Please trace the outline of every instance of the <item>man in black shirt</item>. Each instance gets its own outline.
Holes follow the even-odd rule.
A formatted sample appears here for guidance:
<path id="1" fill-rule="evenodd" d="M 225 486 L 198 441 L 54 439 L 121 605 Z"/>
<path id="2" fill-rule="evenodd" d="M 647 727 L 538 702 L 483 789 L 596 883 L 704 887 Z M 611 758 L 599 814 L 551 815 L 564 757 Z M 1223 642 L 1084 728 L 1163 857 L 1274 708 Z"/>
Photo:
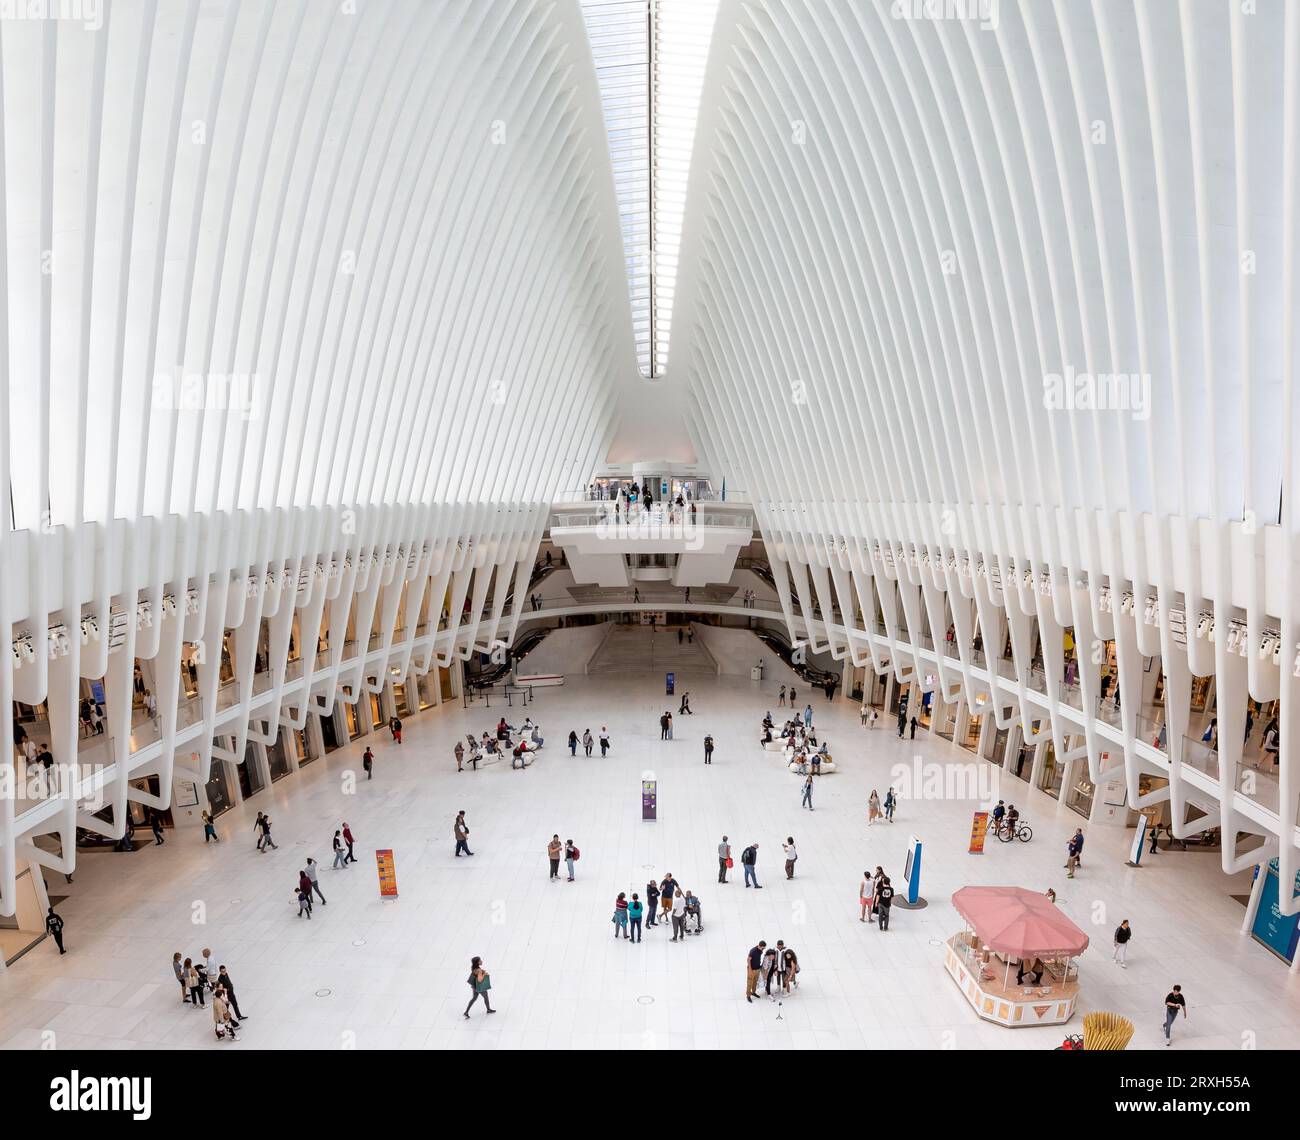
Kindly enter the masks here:
<path id="1" fill-rule="evenodd" d="M 1165 1018 L 1163 1027 L 1167 1046 L 1171 1045 L 1171 1027 L 1181 1009 L 1185 1019 L 1187 1015 L 1186 1003 L 1181 991 L 1181 985 L 1174 985 L 1171 992 L 1165 998 Z"/>
<path id="2" fill-rule="evenodd" d="M 219 974 L 215 985 L 225 988 L 226 997 L 237 1019 L 241 1021 L 246 1019 L 244 1014 L 240 1011 L 234 987 L 229 975 L 225 966 L 221 965 L 219 969 Z"/>
<path id="3" fill-rule="evenodd" d="M 894 892 L 888 877 L 882 877 L 877 893 L 878 929 L 884 931 L 888 929 L 890 910 Z"/>
<path id="4" fill-rule="evenodd" d="M 747 952 L 747 983 L 746 994 L 747 1002 L 752 1003 L 752 998 L 756 996 L 760 970 L 766 946 L 765 941 L 761 941 Z"/>
<path id="5" fill-rule="evenodd" d="M 47 931 L 54 939 L 61 955 L 66 953 L 63 943 L 63 920 L 56 913 L 52 905 L 49 909 L 45 925 Z"/>

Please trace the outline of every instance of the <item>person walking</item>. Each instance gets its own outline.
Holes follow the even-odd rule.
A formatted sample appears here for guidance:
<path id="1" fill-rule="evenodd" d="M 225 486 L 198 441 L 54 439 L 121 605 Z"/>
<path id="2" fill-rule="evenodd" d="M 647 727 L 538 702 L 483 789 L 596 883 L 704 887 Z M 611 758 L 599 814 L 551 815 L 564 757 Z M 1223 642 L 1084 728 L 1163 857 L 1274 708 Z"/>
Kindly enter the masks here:
<path id="1" fill-rule="evenodd" d="M 492 1014 L 496 1012 L 491 1006 L 488 994 L 491 988 L 490 974 L 483 968 L 481 957 L 476 956 L 472 958 L 470 971 L 467 981 L 472 991 L 472 996 L 463 1014 L 465 1020 L 470 1018 L 470 1010 L 477 1001 L 482 998 L 488 1014 Z"/>
<path id="2" fill-rule="evenodd" d="M 627 910 L 632 942 L 639 943 L 642 939 L 642 925 L 645 907 L 639 900 L 638 894 L 634 892 Z"/>
<path id="3" fill-rule="evenodd" d="M 311 880 L 307 875 L 305 870 L 300 870 L 298 883 L 300 891 L 306 895 L 308 902 L 308 907 L 309 913 L 312 908 L 312 897 Z"/>
<path id="4" fill-rule="evenodd" d="M 813 711 L 811 706 L 809 703 L 805 708 L 803 715 L 803 717 L 805 728 L 811 728 L 813 721 Z"/>
<path id="5" fill-rule="evenodd" d="M 363 769 L 365 772 L 368 780 L 373 778 L 373 764 L 374 756 L 373 751 L 370 746 L 367 746 L 362 756 Z M 456 749 L 457 753 L 458 772 L 460 769 L 461 753 L 463 750 L 458 741 Z"/>
<path id="6" fill-rule="evenodd" d="M 49 906 L 45 923 L 46 931 L 54 940 L 61 956 L 66 953 L 63 938 L 64 921 L 56 912 L 53 906 Z"/>
<path id="7" fill-rule="evenodd" d="M 309 899 L 313 893 L 318 896 L 323 905 L 327 902 L 319 886 L 318 879 L 318 864 L 312 857 L 308 857 L 306 861 L 305 874 L 310 885 L 308 891 Z"/>
<path id="8" fill-rule="evenodd" d="M 718 882 L 724 885 L 727 881 L 727 872 L 732 864 L 731 850 L 728 838 L 725 834 L 718 846 Z"/>
<path id="9" fill-rule="evenodd" d="M 757 993 L 757 988 L 767 943 L 761 940 L 746 953 L 746 1001 L 751 1004 Z"/>
<path id="10" fill-rule="evenodd" d="M 594 741 L 589 728 L 584 731 L 582 741 L 586 757 L 591 757 L 594 743 Z"/>
<path id="11" fill-rule="evenodd" d="M 210 841 L 220 842 L 220 838 L 216 831 L 213 819 L 209 812 L 205 811 L 201 813 L 201 817 L 204 827 L 205 846 Z"/>
<path id="12" fill-rule="evenodd" d="M 864 871 L 859 890 L 860 916 L 860 922 L 869 922 L 874 896 L 874 884 L 869 872 Z"/>
<path id="13" fill-rule="evenodd" d="M 224 990 L 226 1001 L 233 1011 L 236 1018 L 240 1021 L 248 1019 L 240 1009 L 233 984 L 225 965 L 220 965 L 216 983 L 219 989 Z"/>
<path id="14" fill-rule="evenodd" d="M 212 1007 L 215 1035 L 218 1040 L 224 1040 L 228 1034 L 231 1041 L 236 1040 L 236 1027 L 225 999 L 224 990 L 219 990 L 214 993 L 214 998 Z"/>
<path id="15" fill-rule="evenodd" d="M 883 806 L 884 818 L 889 822 L 893 823 L 893 817 L 897 802 L 892 785 L 887 791 Z"/>
<path id="16" fill-rule="evenodd" d="M 579 738 L 575 730 L 571 730 L 568 737 L 568 743 L 572 756 L 576 757 L 576 753 L 579 742 Z"/>
<path id="17" fill-rule="evenodd" d="M 670 918 L 673 907 L 675 896 L 681 891 L 678 883 L 669 870 L 660 884 L 660 894 L 662 910 L 661 917 L 665 920 Z"/>
<path id="18" fill-rule="evenodd" d="M 794 869 L 798 856 L 794 841 L 792 837 L 788 837 L 783 847 L 785 855 L 785 868 L 787 880 L 792 880 L 794 877 Z"/>
<path id="19" fill-rule="evenodd" d="M 646 885 L 646 928 L 657 925 L 657 917 L 660 894 L 659 886 L 655 880 L 651 879 Z"/>
<path id="20" fill-rule="evenodd" d="M 679 891 L 674 895 L 672 906 L 671 916 L 673 935 L 671 942 L 685 941 L 686 934 L 685 930 L 686 900 L 683 892 Z"/>
<path id="21" fill-rule="evenodd" d="M 814 810 L 812 803 L 813 781 L 813 776 L 810 771 L 805 778 L 802 791 L 801 807 L 805 807 L 809 810 Z"/>
<path id="22" fill-rule="evenodd" d="M 265 845 L 263 851 L 267 849 L 279 849 L 272 837 L 271 831 L 272 821 L 268 814 L 262 817 L 262 828 Z"/>
<path id="23" fill-rule="evenodd" d="M 869 721 L 869 730 L 875 730 L 879 717 L 878 711 L 873 708 L 871 711 Z"/>
<path id="24" fill-rule="evenodd" d="M 547 853 L 550 864 L 550 880 L 558 882 L 558 869 L 563 846 L 557 833 L 547 846 Z"/>
<path id="25" fill-rule="evenodd" d="M 347 851 L 347 855 L 346 862 L 353 863 L 357 862 L 353 852 L 354 838 L 349 826 L 346 821 L 342 821 L 342 837 L 346 845 Z"/>
<path id="26" fill-rule="evenodd" d="M 628 903 L 624 892 L 620 892 L 617 897 L 612 921 L 614 926 L 614 937 L 616 941 L 620 935 L 626 940 L 630 938 L 627 930 L 628 922 Z"/>
<path id="27" fill-rule="evenodd" d="M 1113 938 L 1113 960 L 1123 968 L 1127 968 L 1126 956 L 1128 943 L 1131 938 L 1132 933 L 1128 919 L 1124 919 L 1116 929 Z"/>
<path id="28" fill-rule="evenodd" d="M 458 740 L 453 750 L 458 772 L 463 771 L 463 766 L 464 746 L 462 742 Z"/>
<path id="29" fill-rule="evenodd" d="M 298 918 L 305 914 L 309 921 L 312 917 L 312 909 L 310 896 L 302 890 L 301 886 L 298 886 L 295 891 L 295 896 L 299 904 Z"/>
<path id="30" fill-rule="evenodd" d="M 786 707 L 786 687 L 784 684 L 780 686 L 779 692 L 778 707 Z"/>
<path id="31" fill-rule="evenodd" d="M 881 879 L 876 894 L 876 903 L 878 919 L 878 929 L 884 931 L 888 929 L 890 913 L 894 891 L 889 879 L 887 875 Z"/>
<path id="32" fill-rule="evenodd" d="M 744 884 L 747 889 L 752 885 L 757 889 L 762 889 L 757 879 L 756 870 L 756 863 L 758 851 L 758 844 L 754 843 L 742 851 L 741 861 L 744 872 Z"/>
<path id="33" fill-rule="evenodd" d="M 918 719 L 914 714 L 910 719 L 910 739 L 915 739 L 916 732 L 918 725 Z"/>
<path id="34" fill-rule="evenodd" d="M 869 717 L 870 709 L 868 704 L 864 702 L 860 709 L 860 725 L 865 728 L 867 727 Z"/>
<path id="35" fill-rule="evenodd" d="M 711 734 L 707 734 L 704 738 L 704 762 L 706 765 L 711 764 L 711 759 L 714 749 L 714 741 Z"/>
<path id="36" fill-rule="evenodd" d="M 1185 999 L 1182 994 L 1180 985 L 1174 985 L 1165 1000 L 1165 1018 L 1163 1028 L 1167 1046 L 1171 1045 L 1171 1029 L 1180 1009 L 1185 1019 L 1187 1016 L 1187 1008 Z"/>
<path id="37" fill-rule="evenodd" d="M 605 757 L 610 745 L 610 741 L 608 731 L 606 727 L 602 725 L 599 738 L 600 749 L 602 758 Z"/>
<path id="38" fill-rule="evenodd" d="M 456 845 L 454 855 L 459 858 L 462 853 L 467 856 L 475 854 L 469 849 L 467 840 L 469 831 L 465 818 L 465 813 L 462 809 L 457 815 L 454 824 L 454 834 Z"/>
<path id="39" fill-rule="evenodd" d="M 571 839 L 565 839 L 564 854 L 568 875 L 568 882 L 575 882 L 574 868 L 575 862 L 580 858 L 580 851 L 573 843 Z"/>
<path id="40" fill-rule="evenodd" d="M 255 820 L 254 829 L 258 836 L 257 843 L 257 848 L 259 852 L 263 852 L 265 848 L 266 838 L 263 825 L 265 817 L 263 812 L 259 811 Z"/>
<path id="41" fill-rule="evenodd" d="M 332 841 L 332 846 L 334 858 L 332 869 L 346 869 L 347 864 L 346 857 L 346 852 L 342 840 L 340 831 L 336 829 Z"/>
<path id="42" fill-rule="evenodd" d="M 393 740 L 400 745 L 402 742 L 402 723 L 399 717 L 395 715 L 390 720 L 389 725 Z"/>
<path id="43" fill-rule="evenodd" d="M 155 841 L 155 845 L 163 845 L 164 841 L 162 820 L 158 813 L 155 812 L 150 814 L 150 826 Z"/>
<path id="44" fill-rule="evenodd" d="M 868 823 L 870 827 L 877 819 L 881 817 L 881 804 L 877 791 L 873 788 L 869 798 L 869 816 Z"/>

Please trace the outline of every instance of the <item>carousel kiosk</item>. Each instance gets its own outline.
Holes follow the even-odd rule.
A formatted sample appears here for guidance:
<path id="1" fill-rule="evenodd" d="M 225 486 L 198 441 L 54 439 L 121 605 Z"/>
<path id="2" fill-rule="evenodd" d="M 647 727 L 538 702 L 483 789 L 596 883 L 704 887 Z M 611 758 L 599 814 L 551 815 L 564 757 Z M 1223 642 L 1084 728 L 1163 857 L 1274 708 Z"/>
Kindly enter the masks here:
<path id="1" fill-rule="evenodd" d="M 1078 996 L 1077 958 L 1089 944 L 1089 938 L 1045 895 L 1015 887 L 995 886 L 966 886 L 952 895 L 953 904 L 966 923 L 966 929 L 950 937 L 945 945 L 945 967 L 981 1019 L 1009 1027 L 1064 1024 L 1074 1015 Z"/>

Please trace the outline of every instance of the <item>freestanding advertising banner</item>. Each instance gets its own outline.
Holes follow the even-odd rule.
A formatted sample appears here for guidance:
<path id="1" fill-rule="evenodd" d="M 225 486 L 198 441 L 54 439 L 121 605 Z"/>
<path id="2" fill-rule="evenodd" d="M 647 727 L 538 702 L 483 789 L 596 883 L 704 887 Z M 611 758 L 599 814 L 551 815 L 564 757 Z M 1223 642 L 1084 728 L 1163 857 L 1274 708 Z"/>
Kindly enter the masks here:
<path id="1" fill-rule="evenodd" d="M 988 827 L 989 812 L 978 811 L 974 813 L 968 853 L 980 854 L 984 852 L 985 839 Z"/>
<path id="2" fill-rule="evenodd" d="M 1282 916 L 1279 907 L 1279 881 L 1278 860 L 1272 859 L 1264 871 L 1265 879 L 1252 931 L 1252 937 L 1280 957 L 1289 962 L 1294 959 L 1300 935 L 1300 915 Z M 1300 874 L 1292 885 L 1293 895 L 1300 894 Z"/>
<path id="3" fill-rule="evenodd" d="M 1130 851 L 1128 866 L 1136 867 L 1140 865 L 1148 830 L 1148 820 L 1145 814 L 1140 813 Z"/>
<path id="4" fill-rule="evenodd" d="M 376 850 L 377 866 L 381 898 L 396 898 L 398 894 L 395 871 L 395 863 L 394 854 L 391 849 Z"/>
<path id="5" fill-rule="evenodd" d="M 657 820 L 657 781 L 653 779 L 642 779 L 642 819 L 652 821 Z"/>

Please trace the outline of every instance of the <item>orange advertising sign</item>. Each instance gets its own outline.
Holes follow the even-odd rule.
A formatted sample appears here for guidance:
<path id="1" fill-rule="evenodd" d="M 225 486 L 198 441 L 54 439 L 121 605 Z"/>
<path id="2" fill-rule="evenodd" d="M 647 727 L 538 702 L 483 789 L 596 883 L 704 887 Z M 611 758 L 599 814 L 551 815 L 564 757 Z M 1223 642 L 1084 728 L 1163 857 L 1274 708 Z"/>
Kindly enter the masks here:
<path id="1" fill-rule="evenodd" d="M 984 850 L 985 839 L 988 828 L 989 813 L 984 811 L 978 811 L 974 813 L 970 840 L 969 853 L 983 854 Z"/>
<path id="2" fill-rule="evenodd" d="M 398 894 L 396 879 L 394 854 L 391 849 L 376 850 L 376 856 L 381 898 L 396 898 Z"/>

